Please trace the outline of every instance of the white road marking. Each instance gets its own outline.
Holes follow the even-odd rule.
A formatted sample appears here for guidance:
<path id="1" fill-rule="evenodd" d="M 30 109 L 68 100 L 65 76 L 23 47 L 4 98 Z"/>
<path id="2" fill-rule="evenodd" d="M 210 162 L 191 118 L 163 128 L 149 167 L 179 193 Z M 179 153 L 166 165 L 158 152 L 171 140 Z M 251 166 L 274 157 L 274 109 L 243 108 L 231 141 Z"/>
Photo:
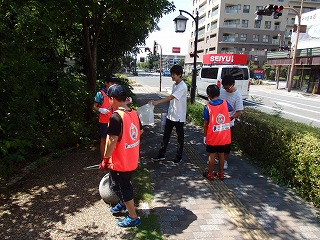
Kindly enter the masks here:
<path id="1" fill-rule="evenodd" d="M 320 120 L 319 119 L 315 119 L 308 117 L 297 114 L 282 110 L 280 110 L 280 111 L 286 114 L 291 115 L 305 119 L 307 119 L 311 121 L 318 122 L 320 123 Z M 269 109 L 277 111 L 279 111 L 279 110 L 279 109 L 272 107 L 270 107 L 256 103 L 251 101 L 245 100 L 243 101 L 251 104 L 253 104 L 260 107 Z"/>
<path id="2" fill-rule="evenodd" d="M 256 94 L 251 94 L 251 96 L 257 96 L 269 99 L 273 99 L 273 100 L 277 101 L 279 100 L 283 102 L 287 102 L 291 104 L 293 103 L 299 105 L 313 108 L 317 108 L 320 109 L 320 105 L 319 107 L 311 105 L 301 103 L 297 102 L 290 101 L 282 99 L 275 98 L 262 95 Z M 293 104 L 292 107 L 295 107 Z M 305 109 L 303 108 L 303 110 L 307 110 Z M 315 112 L 318 113 L 318 111 Z"/>

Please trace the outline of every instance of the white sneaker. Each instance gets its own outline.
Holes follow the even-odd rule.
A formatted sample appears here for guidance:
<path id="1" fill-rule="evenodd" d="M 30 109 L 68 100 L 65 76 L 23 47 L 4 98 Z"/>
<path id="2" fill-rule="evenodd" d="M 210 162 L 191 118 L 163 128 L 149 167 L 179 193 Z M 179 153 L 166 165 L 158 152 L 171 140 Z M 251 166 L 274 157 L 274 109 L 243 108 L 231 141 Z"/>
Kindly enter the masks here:
<path id="1" fill-rule="evenodd" d="M 226 159 L 224 162 L 224 170 L 226 170 L 228 168 L 228 164 Z M 216 165 L 219 164 L 219 160 L 217 159 L 215 159 L 215 163 Z M 207 161 L 207 164 L 209 164 L 209 161 Z"/>
<path id="2" fill-rule="evenodd" d="M 226 159 L 224 162 L 224 169 L 225 171 L 228 167 L 228 164 Z"/>

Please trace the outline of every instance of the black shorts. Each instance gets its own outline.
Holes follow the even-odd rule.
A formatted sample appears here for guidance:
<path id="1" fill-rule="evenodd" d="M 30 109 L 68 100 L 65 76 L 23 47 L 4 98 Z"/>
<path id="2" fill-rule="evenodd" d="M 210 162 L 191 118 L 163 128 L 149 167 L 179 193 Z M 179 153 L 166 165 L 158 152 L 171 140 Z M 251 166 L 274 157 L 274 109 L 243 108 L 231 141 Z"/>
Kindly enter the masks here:
<path id="1" fill-rule="evenodd" d="M 111 187 L 121 201 L 126 202 L 133 199 L 133 188 L 131 180 L 132 178 L 132 171 L 130 172 L 119 172 L 110 170 L 111 182 Z"/>
<path id="2" fill-rule="evenodd" d="M 108 123 L 99 123 L 100 127 L 100 134 L 101 138 L 107 138 L 107 133 Z"/>
<path id="3" fill-rule="evenodd" d="M 209 153 L 230 153 L 231 145 L 232 144 L 228 144 L 226 145 L 218 145 L 216 146 L 206 145 L 206 151 Z"/>

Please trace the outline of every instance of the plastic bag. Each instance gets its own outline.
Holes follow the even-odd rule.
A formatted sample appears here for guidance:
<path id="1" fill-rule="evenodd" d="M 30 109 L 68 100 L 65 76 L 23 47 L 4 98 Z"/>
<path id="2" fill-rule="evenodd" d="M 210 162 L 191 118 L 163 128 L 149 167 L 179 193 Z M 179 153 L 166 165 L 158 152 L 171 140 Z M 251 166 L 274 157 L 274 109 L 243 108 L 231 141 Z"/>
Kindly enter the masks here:
<path id="1" fill-rule="evenodd" d="M 153 125 L 154 123 L 154 106 L 151 104 L 145 104 L 137 109 L 137 113 L 140 119 L 142 125 Z"/>

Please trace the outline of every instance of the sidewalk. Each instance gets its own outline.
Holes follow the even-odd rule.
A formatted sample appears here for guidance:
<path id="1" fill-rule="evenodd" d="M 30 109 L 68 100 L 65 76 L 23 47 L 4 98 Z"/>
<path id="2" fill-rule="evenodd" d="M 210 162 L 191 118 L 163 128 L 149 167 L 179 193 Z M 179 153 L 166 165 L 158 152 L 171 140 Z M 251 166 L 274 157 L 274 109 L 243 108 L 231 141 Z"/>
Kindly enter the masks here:
<path id="1" fill-rule="evenodd" d="M 228 160 L 229 167 L 225 172 L 226 177 L 224 181 L 217 180 L 209 181 L 202 177 L 202 172 L 206 170 L 207 155 L 202 141 L 203 137 L 202 129 L 189 124 L 185 128 L 185 144 L 183 162 L 175 165 L 171 160 L 175 157 L 176 145 L 176 137 L 172 136 L 167 152 L 165 161 L 155 163 L 150 159 L 156 155 L 160 145 L 162 134 L 160 127 L 160 113 L 167 111 L 167 104 L 155 106 L 155 126 L 146 126 L 141 141 L 141 164 L 150 170 L 155 190 L 155 199 L 152 207 L 159 214 L 162 230 L 167 239 L 238 239 L 259 239 L 263 240 L 270 239 L 281 240 L 286 239 L 290 240 L 301 239 L 320 239 L 320 229 L 319 210 L 302 200 L 290 191 L 275 184 L 271 180 L 264 176 L 244 158 L 233 152 Z M 159 99 L 162 95 L 147 87 L 135 86 L 134 92 L 136 92 L 139 106 L 146 104 L 150 99 Z"/>

